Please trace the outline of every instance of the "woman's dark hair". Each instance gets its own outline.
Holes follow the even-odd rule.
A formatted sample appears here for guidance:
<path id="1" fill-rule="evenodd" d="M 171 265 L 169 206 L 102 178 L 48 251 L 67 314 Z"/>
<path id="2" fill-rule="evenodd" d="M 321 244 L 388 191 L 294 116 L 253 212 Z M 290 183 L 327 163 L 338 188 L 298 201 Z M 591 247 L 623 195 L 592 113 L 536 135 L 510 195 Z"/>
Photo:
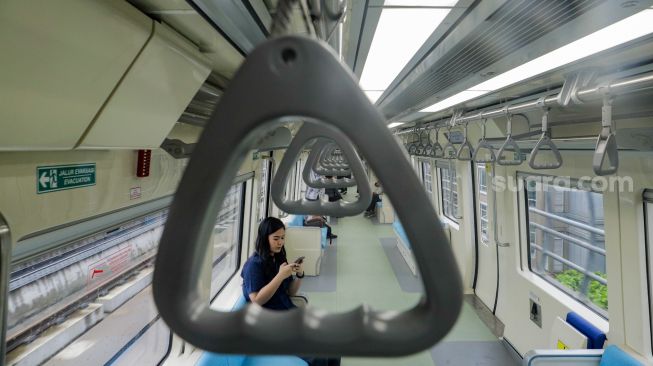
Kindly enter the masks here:
<path id="1" fill-rule="evenodd" d="M 266 274 L 276 273 L 276 267 L 287 261 L 285 247 L 282 248 L 281 252 L 273 257 L 271 254 L 268 236 L 282 228 L 285 229 L 285 226 L 283 222 L 277 218 L 273 217 L 267 217 L 259 223 L 257 238 L 255 244 L 255 249 L 257 253 L 265 262 L 265 270 Z"/>

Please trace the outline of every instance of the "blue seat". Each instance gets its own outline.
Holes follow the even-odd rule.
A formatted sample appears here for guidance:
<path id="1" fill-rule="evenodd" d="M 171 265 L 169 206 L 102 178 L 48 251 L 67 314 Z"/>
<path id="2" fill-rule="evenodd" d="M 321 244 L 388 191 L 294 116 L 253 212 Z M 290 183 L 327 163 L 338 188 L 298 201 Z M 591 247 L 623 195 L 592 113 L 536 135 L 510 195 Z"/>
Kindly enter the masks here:
<path id="1" fill-rule="evenodd" d="M 566 322 L 571 325 L 588 338 L 587 349 L 602 349 L 605 341 L 606 341 L 606 337 L 605 333 L 583 318 L 578 314 L 574 312 L 569 312 L 566 318 Z"/>
<path id="2" fill-rule="evenodd" d="M 599 366 L 642 366 L 642 364 L 638 361 L 615 345 L 609 345 L 605 350 L 601 359 Z"/>
<path id="3" fill-rule="evenodd" d="M 410 243 L 407 236 L 405 231 L 401 223 L 398 219 L 395 219 L 395 220 L 392 225 L 395 232 L 401 239 L 402 243 L 409 248 L 410 248 Z"/>
<path id="4" fill-rule="evenodd" d="M 251 356 L 239 355 L 221 354 L 205 352 L 195 365 L 198 366 L 309 366 L 306 362 L 300 358 L 295 356 Z M 244 296 L 241 295 L 232 308 L 232 310 L 237 310 L 243 307 L 247 303 Z"/>
<path id="5" fill-rule="evenodd" d="M 643 366 L 643 364 L 615 345 L 610 345 L 604 350 L 585 349 L 577 350 L 560 350 L 556 349 L 548 350 L 533 350 L 526 353 L 522 363 L 525 366 L 569 366 L 573 365 L 586 366 Z"/>
<path id="6" fill-rule="evenodd" d="M 288 226 L 291 227 L 299 227 L 303 226 L 304 218 L 306 216 L 302 215 L 289 215 L 290 218 L 288 222 Z"/>

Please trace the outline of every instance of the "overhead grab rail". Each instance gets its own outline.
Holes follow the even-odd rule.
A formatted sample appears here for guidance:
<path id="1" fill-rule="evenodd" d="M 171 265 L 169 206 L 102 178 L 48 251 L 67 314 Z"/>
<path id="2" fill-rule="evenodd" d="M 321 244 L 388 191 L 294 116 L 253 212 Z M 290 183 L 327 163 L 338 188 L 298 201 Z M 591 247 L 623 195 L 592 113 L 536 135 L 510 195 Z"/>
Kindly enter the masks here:
<path id="1" fill-rule="evenodd" d="M 617 172 L 619 163 L 618 156 L 618 148 L 616 138 L 616 130 L 612 116 L 612 99 L 609 85 L 599 89 L 603 96 L 602 115 L 602 128 L 597 140 L 595 151 L 593 158 L 593 169 L 596 174 L 600 176 L 615 174 Z"/>
<path id="2" fill-rule="evenodd" d="M 205 350 L 220 353 L 328 355 L 377 357 L 407 355 L 429 348 L 445 337 L 456 322 L 462 306 L 462 283 L 453 253 L 441 225 L 434 225 L 438 217 L 408 159 L 387 128 L 381 113 L 373 106 L 352 75 L 325 45 L 305 37 L 285 36 L 262 43 L 250 53 L 229 86 L 204 130 L 177 189 L 161 239 L 156 261 L 153 283 L 154 298 L 160 314 L 172 331 L 187 341 Z M 280 123 L 285 116 L 299 116 L 307 124 L 324 126 L 315 137 L 332 137 L 324 131 L 341 130 L 365 156 L 370 168 L 376 173 L 402 222 L 413 251 L 424 287 L 423 298 L 405 312 L 375 310 L 364 305 L 345 313 L 329 313 L 309 307 L 280 312 L 249 304 L 236 312 L 221 312 L 209 308 L 207 289 L 199 283 L 215 221 L 232 181 L 246 155 L 267 129 Z M 290 167 L 286 164 L 278 169 L 277 176 L 287 175 Z M 243 99 L 257 108 L 242 108 Z M 352 171 L 362 183 L 366 175 Z M 309 210 L 291 208 L 291 213 L 301 213 Z M 346 104 L 349 108 L 324 108 Z M 305 75 L 312 75 L 308 83 Z M 361 189 L 370 185 L 360 184 Z"/>
<path id="3" fill-rule="evenodd" d="M 462 143 L 457 152 L 456 156 L 458 160 L 465 161 L 472 161 L 474 154 L 474 149 L 468 139 L 468 123 L 464 123 L 464 138 Z M 465 153 L 465 149 L 468 151 Z"/>
<path id="4" fill-rule="evenodd" d="M 556 169 L 561 167 L 563 163 L 562 157 L 556 146 L 550 137 L 549 124 L 549 107 L 546 107 L 544 101 L 546 97 L 542 97 L 539 102 L 542 108 L 543 115 L 542 116 L 541 127 L 542 135 L 532 150 L 530 156 L 528 165 L 534 170 L 550 169 Z M 555 158 L 555 162 L 544 162 L 538 163 L 536 160 L 541 148 L 548 147 Z"/>
<path id="5" fill-rule="evenodd" d="M 342 188 L 355 186 L 357 183 L 355 177 L 349 178 L 345 177 L 341 178 L 337 178 L 337 175 L 333 174 L 328 174 L 333 176 L 333 178 L 328 178 L 323 175 L 316 179 L 314 174 L 310 174 L 314 172 L 313 167 L 315 162 L 318 158 L 321 151 L 328 145 L 328 141 L 320 139 L 315 143 L 308 157 L 302 173 L 302 177 L 307 186 L 314 188 Z"/>
<path id="6" fill-rule="evenodd" d="M 522 157 L 521 151 L 518 145 L 512 136 L 512 115 L 508 111 L 508 107 L 505 108 L 507 121 L 506 128 L 506 139 L 499 149 L 497 154 L 496 159 L 497 164 L 505 166 L 514 166 L 519 165 L 523 162 Z M 509 159 L 504 156 L 504 153 L 508 150 L 514 151 L 514 155 L 512 159 Z"/>
<path id="7" fill-rule="evenodd" d="M 493 146 L 487 142 L 486 137 L 486 119 L 483 119 L 481 124 L 482 132 L 482 136 L 478 143 L 477 147 L 472 158 L 476 163 L 493 163 L 496 161 L 496 157 L 494 153 Z M 484 150 L 483 149 L 487 150 L 490 154 L 480 155 L 485 157 L 479 157 L 479 153 Z"/>
<path id="8" fill-rule="evenodd" d="M 576 80 L 576 86 L 568 87 L 565 84 L 559 94 L 547 96 L 541 103 L 539 98 L 514 104 L 509 106 L 482 111 L 464 115 L 457 119 L 457 123 L 463 123 L 495 118 L 504 116 L 506 112 L 512 114 L 527 112 L 541 108 L 541 104 L 551 107 L 566 107 L 572 104 L 581 104 L 603 99 L 605 90 L 608 90 L 611 97 L 653 88 L 653 72 L 649 72 L 614 80 L 604 84 L 589 87 L 585 85 L 595 79 L 594 75 L 568 79 L 565 83 Z M 618 160 L 618 148 L 614 136 L 616 129 L 611 120 L 611 110 L 610 117 L 602 118 L 602 137 L 596 139 L 598 151 L 594 157 L 597 161 L 600 159 L 612 161 L 611 165 L 604 169 L 596 167 L 595 173 L 606 175 L 612 170 L 616 171 Z M 526 134 L 514 135 L 515 139 L 529 136 L 531 132 Z M 612 132 L 608 128 L 608 119 L 612 128 Z M 399 131 L 399 135 L 405 131 Z M 613 138 L 608 138 L 612 134 Z"/>
<path id="9" fill-rule="evenodd" d="M 309 200 L 304 197 L 297 199 L 291 199 L 284 194 L 284 189 L 290 176 L 290 172 L 304 148 L 308 143 L 317 138 L 327 138 L 336 142 L 349 158 L 351 162 L 352 175 L 357 177 L 360 182 L 368 182 L 368 178 L 361 160 L 353 146 L 344 135 L 335 129 L 315 124 L 305 123 L 294 138 L 286 152 L 279 166 L 278 172 L 273 179 L 271 187 L 271 195 L 277 207 L 289 213 L 307 215 L 352 216 L 362 213 L 369 205 L 372 199 L 371 187 L 367 183 L 358 185 L 359 198 L 353 202 L 342 200 L 331 202 L 326 202 L 319 200 Z"/>

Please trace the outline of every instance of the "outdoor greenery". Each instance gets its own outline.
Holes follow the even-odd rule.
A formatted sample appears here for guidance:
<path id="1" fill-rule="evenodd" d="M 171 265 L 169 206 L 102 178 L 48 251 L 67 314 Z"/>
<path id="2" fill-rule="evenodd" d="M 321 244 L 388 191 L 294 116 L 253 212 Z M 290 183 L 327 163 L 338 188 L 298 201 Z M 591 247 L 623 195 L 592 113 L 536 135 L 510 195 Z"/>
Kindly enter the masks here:
<path id="1" fill-rule="evenodd" d="M 604 309 L 608 310 L 607 285 L 604 285 L 595 280 L 590 280 L 588 287 L 588 296 L 591 301 L 598 306 Z M 555 275 L 555 278 L 561 283 L 574 291 L 579 292 L 580 287 L 584 277 L 582 273 L 573 269 L 569 269 Z M 607 274 L 596 271 L 595 274 L 607 280 Z"/>

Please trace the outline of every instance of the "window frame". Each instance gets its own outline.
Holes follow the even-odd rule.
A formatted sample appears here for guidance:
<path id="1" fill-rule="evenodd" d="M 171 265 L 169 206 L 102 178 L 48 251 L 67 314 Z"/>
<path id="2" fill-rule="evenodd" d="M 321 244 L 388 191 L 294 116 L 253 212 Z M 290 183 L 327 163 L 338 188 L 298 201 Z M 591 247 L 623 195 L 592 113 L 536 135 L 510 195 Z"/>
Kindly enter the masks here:
<path id="1" fill-rule="evenodd" d="M 431 159 L 418 159 L 419 169 L 419 175 L 421 179 L 423 187 L 429 196 L 430 200 L 434 203 L 434 195 L 433 188 L 434 184 L 433 179 L 434 168 Z M 428 181 L 424 171 L 425 166 L 429 166 L 429 170 Z"/>
<path id="2" fill-rule="evenodd" d="M 238 239 L 237 240 L 238 244 L 235 252 L 236 262 L 235 269 L 225 280 L 211 297 L 209 303 L 213 303 L 237 273 L 241 266 L 242 262 L 242 256 L 241 256 L 243 244 L 244 224 L 245 216 L 247 185 L 251 178 L 243 181 L 237 182 L 231 186 L 240 185 L 240 205 L 239 224 L 237 230 Z M 221 263 L 221 261 L 227 256 L 225 255 L 211 262 L 211 270 Z"/>
<path id="3" fill-rule="evenodd" d="M 443 217 L 458 225 L 460 220 L 457 217 L 460 211 L 459 203 L 457 177 L 455 165 L 445 166 L 446 164 L 439 164 L 436 165 L 438 173 L 439 192 L 441 207 L 441 213 Z M 450 193 L 450 200 L 453 200 L 454 193 L 456 197 L 455 203 L 445 204 L 445 186 L 443 176 L 443 171 L 445 168 L 448 172 L 453 169 L 454 174 L 448 173 L 449 177 L 449 180 L 454 180 L 447 184 L 447 189 Z M 452 208 L 453 205 L 453 212 L 447 211 Z"/>
<path id="4" fill-rule="evenodd" d="M 528 272 L 535 276 L 546 283 L 562 292 L 567 298 L 589 310 L 607 322 L 609 322 L 609 309 L 603 309 L 598 305 L 593 303 L 589 297 L 589 285 L 587 286 L 586 293 L 580 294 L 584 297 L 577 296 L 575 291 L 567 287 L 559 281 L 550 279 L 533 270 L 531 258 L 531 249 L 539 250 L 531 246 L 530 237 L 531 232 L 530 227 L 530 222 L 529 201 L 532 201 L 528 195 L 528 178 L 537 178 L 542 185 L 544 183 L 540 180 L 544 177 L 550 177 L 555 179 L 558 176 L 525 172 L 517 172 L 518 188 L 521 183 L 521 189 L 517 190 L 524 196 L 518 196 L 524 214 L 520 216 L 520 221 L 523 217 L 524 222 L 520 222 L 519 229 L 525 233 L 520 236 L 520 242 L 525 250 Z M 604 198 L 603 192 L 594 191 L 589 185 L 585 184 L 580 189 L 578 183 L 579 179 L 571 178 L 569 187 L 563 187 L 569 190 L 584 191 L 599 194 Z M 583 266 L 573 263 L 584 270 L 581 273 L 586 276 L 584 271 L 589 271 Z M 606 264 L 605 272 L 607 277 L 607 251 L 604 256 Z M 547 185 L 554 187 L 550 180 Z M 523 246 L 523 237 L 527 242 Z M 606 236 L 604 227 L 604 243 Z M 565 262 L 558 261 L 560 264 Z M 569 259 L 562 257 L 566 260 Z"/>

